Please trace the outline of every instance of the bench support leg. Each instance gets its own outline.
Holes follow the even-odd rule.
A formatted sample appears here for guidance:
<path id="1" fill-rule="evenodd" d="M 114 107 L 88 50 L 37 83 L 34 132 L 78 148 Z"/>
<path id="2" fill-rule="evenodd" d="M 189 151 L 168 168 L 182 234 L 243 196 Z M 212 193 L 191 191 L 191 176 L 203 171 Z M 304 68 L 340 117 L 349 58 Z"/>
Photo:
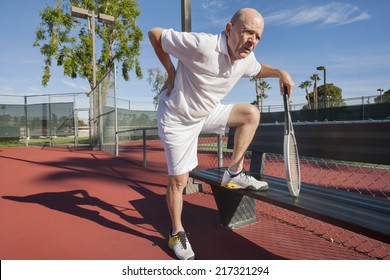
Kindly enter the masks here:
<path id="1" fill-rule="evenodd" d="M 186 187 L 184 189 L 183 194 L 190 194 L 195 193 L 202 192 L 203 188 L 203 187 L 201 183 L 196 183 L 194 179 L 190 177 L 189 176 Z"/>
<path id="2" fill-rule="evenodd" d="M 218 209 L 222 225 L 229 228 L 233 228 L 238 227 L 255 222 L 256 220 L 256 200 L 238 193 L 233 192 L 227 189 L 219 187 L 211 186 Z"/>

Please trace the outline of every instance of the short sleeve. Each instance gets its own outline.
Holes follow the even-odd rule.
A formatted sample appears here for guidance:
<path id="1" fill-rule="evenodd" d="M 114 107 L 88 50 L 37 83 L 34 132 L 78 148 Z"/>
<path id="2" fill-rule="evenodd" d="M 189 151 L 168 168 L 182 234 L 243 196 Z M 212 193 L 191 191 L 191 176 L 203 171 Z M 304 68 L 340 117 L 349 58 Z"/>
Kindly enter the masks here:
<path id="1" fill-rule="evenodd" d="M 198 51 L 199 42 L 199 38 L 196 33 L 182 32 L 178 32 L 171 29 L 164 29 L 162 35 L 162 47 L 165 52 L 171 55 L 179 60 L 185 64 L 191 61 Z"/>

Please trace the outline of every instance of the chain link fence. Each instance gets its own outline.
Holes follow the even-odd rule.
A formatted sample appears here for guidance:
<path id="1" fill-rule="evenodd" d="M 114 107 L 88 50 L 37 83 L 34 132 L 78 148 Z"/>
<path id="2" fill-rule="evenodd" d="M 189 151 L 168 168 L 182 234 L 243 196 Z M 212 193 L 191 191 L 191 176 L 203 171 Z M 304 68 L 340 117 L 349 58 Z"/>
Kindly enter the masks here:
<path id="1" fill-rule="evenodd" d="M 320 109 L 333 108 L 358 105 L 362 107 L 375 104 L 388 103 L 388 100 L 384 98 L 380 95 L 373 95 L 371 96 L 366 96 L 351 98 L 344 98 L 336 100 L 332 100 L 331 98 L 322 98 L 319 100 L 317 108 Z M 283 105 L 263 105 L 261 112 L 279 112 L 284 110 Z M 291 111 L 297 111 L 308 108 L 308 103 L 291 104 Z M 310 108 L 314 108 L 312 104 Z"/>
<path id="2" fill-rule="evenodd" d="M 20 145 L 47 145 L 51 146 L 67 144 L 72 145 L 77 145 L 81 143 L 89 144 L 88 135 L 83 139 L 79 139 L 79 127 L 83 127 L 87 126 L 86 131 L 89 131 L 88 118 L 89 120 L 89 101 L 85 93 L 35 95 L 25 96 L 1 95 L 0 114 L 0 140 L 3 144 Z"/>

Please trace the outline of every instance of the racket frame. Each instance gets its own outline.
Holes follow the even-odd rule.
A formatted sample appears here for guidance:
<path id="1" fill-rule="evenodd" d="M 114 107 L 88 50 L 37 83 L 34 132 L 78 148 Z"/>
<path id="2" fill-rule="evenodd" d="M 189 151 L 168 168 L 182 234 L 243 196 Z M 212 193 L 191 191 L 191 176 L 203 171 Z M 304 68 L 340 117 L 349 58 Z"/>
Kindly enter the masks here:
<path id="1" fill-rule="evenodd" d="M 287 91 L 287 87 L 284 87 L 284 94 L 283 94 L 285 114 L 284 139 L 284 144 L 283 149 L 284 155 L 284 159 L 286 175 L 286 179 L 289 191 L 292 196 L 297 197 L 300 192 L 301 182 L 300 171 L 299 152 L 298 154 L 297 144 L 293 127 L 290 113 L 289 108 L 289 99 Z M 292 178 L 290 162 L 290 141 L 293 141 L 293 145 L 296 149 L 297 158 L 298 174 L 298 186 L 294 186 L 294 182 L 290 179 Z"/>

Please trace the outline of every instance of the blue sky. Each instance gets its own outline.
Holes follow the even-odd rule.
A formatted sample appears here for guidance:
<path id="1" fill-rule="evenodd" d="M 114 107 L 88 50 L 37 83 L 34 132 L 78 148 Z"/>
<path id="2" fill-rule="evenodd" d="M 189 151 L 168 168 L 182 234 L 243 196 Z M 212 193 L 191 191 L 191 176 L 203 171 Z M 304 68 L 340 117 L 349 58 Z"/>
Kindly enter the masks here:
<path id="1" fill-rule="evenodd" d="M 305 103 L 305 92 L 297 86 L 302 82 L 309 79 L 312 74 L 317 73 L 323 78 L 323 73 L 316 70 L 318 65 L 325 65 L 327 69 L 327 83 L 333 83 L 343 89 L 343 98 L 377 95 L 377 88 L 390 89 L 390 18 L 388 14 L 390 10 L 390 0 L 349 0 L 345 1 L 289 0 L 192 0 L 192 30 L 196 32 L 218 33 L 222 31 L 234 12 L 241 7 L 254 7 L 262 13 L 265 19 L 265 29 L 261 41 L 254 52 L 259 61 L 285 69 L 292 75 L 296 84 L 292 99 L 293 103 Z M 86 80 L 63 77 L 62 68 L 53 67 L 51 79 L 47 87 L 42 87 L 41 80 L 43 65 L 43 58 L 38 49 L 32 46 L 35 38 L 35 32 L 40 22 L 39 12 L 47 5 L 53 6 L 56 0 L 17 0 L 9 1 L 1 0 L 0 35 L 1 40 L 0 51 L 0 94 L 21 95 L 78 92 L 89 91 L 89 86 Z M 129 99 L 135 104 L 152 104 L 153 94 L 147 80 L 147 68 L 161 67 L 147 39 L 147 30 L 156 26 L 181 30 L 180 0 L 167 0 L 161 1 L 139 0 L 142 13 L 137 22 L 144 33 L 144 39 L 140 58 L 145 78 L 138 81 L 132 71 L 130 81 L 125 82 L 119 75 L 118 82 L 118 91 L 121 98 Z M 223 102 L 228 103 L 248 103 L 255 99 L 253 84 L 247 79 L 242 79 Z M 282 104 L 276 79 L 267 79 L 272 88 L 268 93 L 269 97 L 265 102 L 266 106 Z"/>

